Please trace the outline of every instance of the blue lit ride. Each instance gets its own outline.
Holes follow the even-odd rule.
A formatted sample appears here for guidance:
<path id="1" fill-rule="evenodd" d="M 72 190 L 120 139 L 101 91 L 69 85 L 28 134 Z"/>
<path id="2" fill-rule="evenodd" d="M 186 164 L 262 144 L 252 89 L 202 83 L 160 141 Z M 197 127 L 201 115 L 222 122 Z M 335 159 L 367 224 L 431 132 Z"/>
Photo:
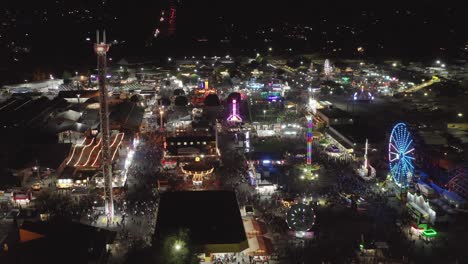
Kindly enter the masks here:
<path id="1" fill-rule="evenodd" d="M 414 172 L 414 167 L 413 163 L 414 159 L 414 152 L 413 141 L 410 133 L 406 124 L 404 123 L 397 123 L 393 128 L 390 136 L 388 149 L 389 161 L 389 166 L 390 172 L 393 178 L 395 183 L 401 188 L 406 188 L 408 187 Z"/>

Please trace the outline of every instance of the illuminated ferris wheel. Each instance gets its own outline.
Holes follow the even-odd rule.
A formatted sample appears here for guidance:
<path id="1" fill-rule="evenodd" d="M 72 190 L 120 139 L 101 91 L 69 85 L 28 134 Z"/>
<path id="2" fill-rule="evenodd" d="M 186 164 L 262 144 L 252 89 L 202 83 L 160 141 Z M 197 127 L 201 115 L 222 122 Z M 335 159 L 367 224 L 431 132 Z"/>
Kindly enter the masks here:
<path id="1" fill-rule="evenodd" d="M 406 188 L 408 187 L 414 172 L 414 167 L 413 163 L 414 159 L 414 152 L 413 141 L 410 133 L 406 124 L 404 123 L 397 123 L 393 128 L 390 136 L 388 149 L 389 164 L 390 172 L 396 184 L 401 188 Z"/>

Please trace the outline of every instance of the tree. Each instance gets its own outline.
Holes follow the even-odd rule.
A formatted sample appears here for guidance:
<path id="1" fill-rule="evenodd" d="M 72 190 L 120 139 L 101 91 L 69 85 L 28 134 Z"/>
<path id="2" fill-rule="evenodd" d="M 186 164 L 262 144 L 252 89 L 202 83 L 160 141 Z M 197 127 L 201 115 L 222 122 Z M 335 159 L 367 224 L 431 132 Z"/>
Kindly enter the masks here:
<path id="1" fill-rule="evenodd" d="M 220 101 L 218 96 L 215 94 L 210 94 L 205 98 L 204 103 L 204 105 L 207 106 L 218 106 L 220 105 Z"/>
<path id="2" fill-rule="evenodd" d="M 238 101 L 236 102 L 240 102 L 241 100 L 241 94 L 237 92 L 232 92 L 234 93 L 230 93 L 227 100 L 228 102 L 229 103 L 233 101 L 231 100 L 235 100 L 234 99 Z"/>
<path id="3" fill-rule="evenodd" d="M 128 79 L 130 76 L 130 74 L 127 68 L 125 67 L 121 75 L 123 79 Z"/>
<path id="4" fill-rule="evenodd" d="M 186 106 L 188 105 L 188 101 L 187 97 L 183 96 L 177 96 L 174 101 L 174 104 L 177 106 Z"/>
<path id="5" fill-rule="evenodd" d="M 39 68 L 35 70 L 33 74 L 33 80 L 36 81 L 41 81 L 46 79 L 47 77 L 47 76 L 43 70 Z"/>
<path id="6" fill-rule="evenodd" d="M 70 220 L 74 218 L 79 220 L 81 217 L 78 213 L 78 215 L 74 212 L 78 212 L 76 204 L 73 201 L 70 195 L 66 194 L 67 195 L 62 195 L 54 193 L 47 191 L 42 191 L 33 202 L 40 213 L 49 213 L 51 218 L 56 218 Z"/>
<path id="7" fill-rule="evenodd" d="M 161 98 L 160 101 L 161 99 L 161 104 L 164 106 L 169 106 L 171 105 L 171 101 L 167 98 Z"/>
<path id="8" fill-rule="evenodd" d="M 72 77 L 72 74 L 68 71 L 64 71 L 62 75 L 62 79 L 65 81 L 69 81 Z"/>
<path id="9" fill-rule="evenodd" d="M 176 264 L 186 264 L 199 263 L 194 251 L 190 240 L 189 231 L 186 229 L 180 229 L 179 231 L 171 235 L 165 237 L 161 247 L 158 255 L 159 263 Z"/>
<path id="10" fill-rule="evenodd" d="M 173 93 L 175 96 L 180 96 L 185 95 L 185 93 L 183 89 L 175 89 Z"/>

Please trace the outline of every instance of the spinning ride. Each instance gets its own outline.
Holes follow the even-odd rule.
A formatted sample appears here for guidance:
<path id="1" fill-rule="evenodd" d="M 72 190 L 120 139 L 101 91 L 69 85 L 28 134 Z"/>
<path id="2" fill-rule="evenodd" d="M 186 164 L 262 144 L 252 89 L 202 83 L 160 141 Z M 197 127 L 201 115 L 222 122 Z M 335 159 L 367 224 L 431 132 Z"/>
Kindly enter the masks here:
<path id="1" fill-rule="evenodd" d="M 315 223 L 315 214 L 314 210 L 309 206 L 301 203 L 293 205 L 288 211 L 287 214 L 286 221 L 290 229 L 296 232 L 296 236 L 303 236 L 305 232 L 309 231 Z"/>

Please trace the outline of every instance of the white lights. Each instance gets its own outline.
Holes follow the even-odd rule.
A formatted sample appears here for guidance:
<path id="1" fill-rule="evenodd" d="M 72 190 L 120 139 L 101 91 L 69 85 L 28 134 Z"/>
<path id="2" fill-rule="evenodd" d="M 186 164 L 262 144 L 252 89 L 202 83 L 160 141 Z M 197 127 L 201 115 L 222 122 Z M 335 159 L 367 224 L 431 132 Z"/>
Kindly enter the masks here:
<path id="1" fill-rule="evenodd" d="M 179 244 L 175 244 L 174 248 L 177 252 L 178 251 L 181 249 L 181 245 Z"/>

